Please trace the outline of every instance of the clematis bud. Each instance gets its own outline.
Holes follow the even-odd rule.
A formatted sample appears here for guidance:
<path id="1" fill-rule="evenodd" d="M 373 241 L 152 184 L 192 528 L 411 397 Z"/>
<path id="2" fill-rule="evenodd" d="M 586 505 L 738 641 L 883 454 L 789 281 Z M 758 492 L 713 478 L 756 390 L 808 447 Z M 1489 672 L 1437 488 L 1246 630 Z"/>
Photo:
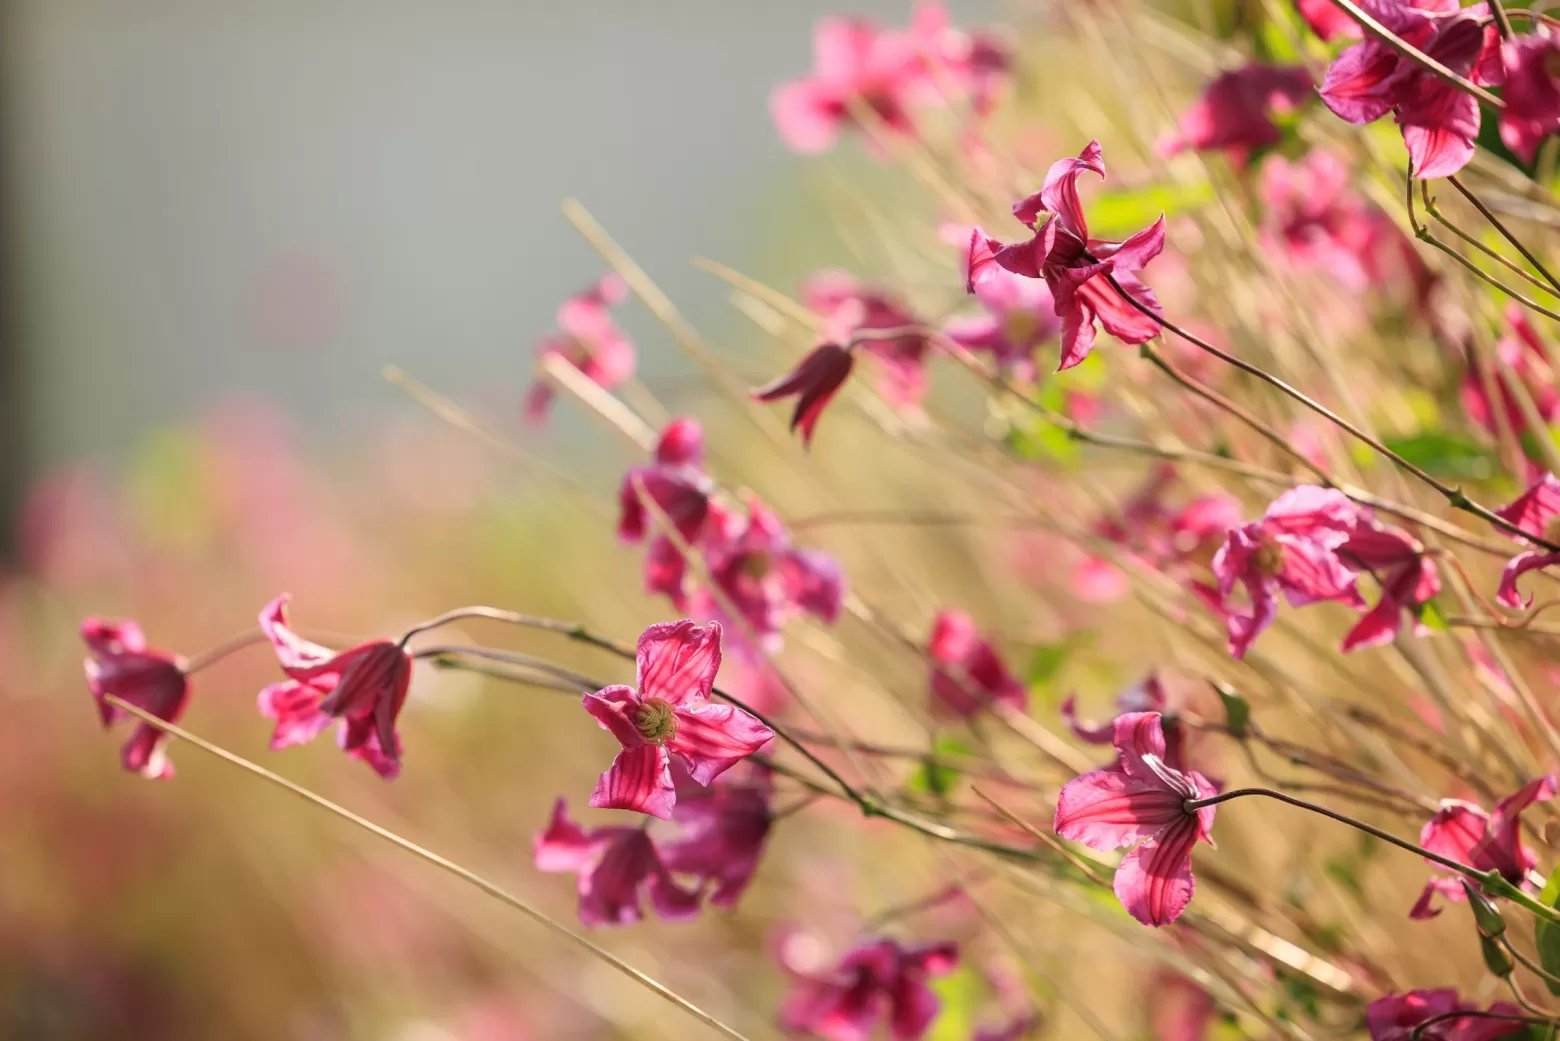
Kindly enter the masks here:
<path id="1" fill-rule="evenodd" d="M 1462 883 L 1465 896 L 1473 913 L 1478 930 L 1483 937 L 1493 939 L 1503 935 L 1506 929 L 1506 924 L 1498 909 L 1479 889 L 1463 878 Z"/>

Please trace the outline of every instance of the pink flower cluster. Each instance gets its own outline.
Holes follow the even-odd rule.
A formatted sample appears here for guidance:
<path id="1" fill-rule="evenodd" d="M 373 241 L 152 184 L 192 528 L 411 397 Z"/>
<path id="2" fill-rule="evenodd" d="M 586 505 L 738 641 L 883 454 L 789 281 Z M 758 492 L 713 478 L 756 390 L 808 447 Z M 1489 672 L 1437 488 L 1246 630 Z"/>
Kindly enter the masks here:
<path id="1" fill-rule="evenodd" d="M 626 283 L 617 275 L 609 273 L 588 289 L 564 301 L 555 316 L 559 332 L 544 337 L 537 347 L 539 359 L 553 357 L 559 358 L 576 368 L 589 379 L 606 389 L 619 386 L 633 375 L 636 361 L 635 346 L 610 315 L 610 309 L 624 301 L 628 291 Z M 534 423 L 542 423 L 549 413 L 553 397 L 552 386 L 544 379 L 538 379 L 531 388 L 526 403 L 527 416 Z"/>

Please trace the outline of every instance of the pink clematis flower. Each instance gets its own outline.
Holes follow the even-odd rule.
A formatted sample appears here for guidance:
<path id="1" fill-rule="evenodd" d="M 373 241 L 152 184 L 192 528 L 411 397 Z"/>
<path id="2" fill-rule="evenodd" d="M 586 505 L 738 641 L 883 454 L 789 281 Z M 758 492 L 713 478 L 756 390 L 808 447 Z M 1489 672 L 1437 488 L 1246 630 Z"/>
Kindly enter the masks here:
<path id="1" fill-rule="evenodd" d="M 1493 814 L 1476 805 L 1460 800 L 1442 800 L 1440 808 L 1422 828 L 1419 844 L 1428 850 L 1482 871 L 1497 870 L 1507 881 L 1524 888 L 1532 888 L 1528 875 L 1537 866 L 1537 855 L 1521 840 L 1519 816 L 1532 803 L 1554 799 L 1557 792 L 1557 777 L 1551 774 L 1530 781 L 1516 792 L 1497 802 Z M 1441 912 L 1432 905 L 1436 892 L 1455 902 L 1466 901 L 1460 876 L 1446 877 L 1437 876 L 1430 880 L 1408 916 L 1415 919 L 1432 918 Z"/>
<path id="2" fill-rule="evenodd" d="M 701 625 L 686 620 L 649 626 L 638 639 L 637 688 L 617 685 L 583 696 L 583 707 L 623 745 L 610 768 L 603 773 L 589 801 L 592 807 L 634 810 L 664 819 L 670 818 L 677 799 L 670 771 L 670 755 L 677 755 L 695 782 L 704 786 L 773 738 L 773 732 L 744 710 L 709 701 L 721 658 L 721 629 L 718 623 Z"/>
<path id="3" fill-rule="evenodd" d="M 533 838 L 535 867 L 544 872 L 576 874 L 580 922 L 590 927 L 628 925 L 643 918 L 642 898 L 647 890 L 655 913 L 667 920 L 683 920 L 696 916 L 700 908 L 700 892 L 686 889 L 676 882 L 664 858 L 664 853 L 644 829 L 637 827 L 607 827 L 586 831 L 568 816 L 564 799 L 557 799 L 547 829 Z"/>
<path id="4" fill-rule="evenodd" d="M 919 318 L 903 302 L 885 290 L 864 283 L 842 271 L 822 271 L 811 276 L 803 286 L 803 302 L 823 319 L 823 337 L 831 342 L 855 345 L 876 363 L 878 390 L 891 405 L 900 409 L 913 409 L 926 393 L 925 360 L 931 344 Z M 903 335 L 886 335 L 892 330 L 903 330 Z"/>
<path id="5" fill-rule="evenodd" d="M 1315 95 L 1308 72 L 1301 66 L 1274 66 L 1252 63 L 1214 77 L 1197 101 L 1181 115 L 1176 129 L 1156 142 L 1156 152 L 1166 157 L 1187 149 L 1226 152 L 1233 162 L 1243 166 L 1252 152 L 1277 144 L 1282 137 L 1273 117 L 1291 114 Z"/>
<path id="6" fill-rule="evenodd" d="M 958 947 L 950 942 L 905 946 L 889 938 L 863 942 L 846 953 L 832 972 L 817 976 L 798 975 L 794 989 L 780 1011 L 781 1027 L 833 1041 L 868 1041 L 880 1023 L 886 1022 L 891 1037 L 898 1041 L 918 1041 L 926 1035 L 942 1004 L 926 980 L 952 972 L 958 961 Z"/>
<path id="7" fill-rule="evenodd" d="M 1216 1007 L 1212 997 L 1191 979 L 1168 970 L 1160 970 L 1153 978 L 1149 986 L 1150 1021 L 1155 1041 L 1205 1041 L 1215 1019 Z"/>
<path id="8" fill-rule="evenodd" d="M 698 786 L 682 769 L 673 777 L 678 799 L 672 819 L 683 828 L 676 840 L 662 844 L 662 858 L 672 871 L 697 877 L 701 890 L 706 883 L 713 886 L 709 895 L 710 903 L 725 909 L 733 909 L 755 874 L 774 819 L 771 809 L 773 785 L 769 769 L 755 766 L 739 777 L 730 772 L 708 787 Z"/>
<path id="9" fill-rule="evenodd" d="M 1047 284 L 1043 281 L 1014 274 L 988 262 L 973 279 L 966 270 L 967 283 L 983 308 L 980 314 L 956 317 L 944 324 L 943 331 L 947 337 L 973 353 L 988 353 L 999 369 L 1026 383 L 1034 383 L 1038 374 L 1035 358 L 1037 348 L 1057 335 L 1059 328 L 1054 302 Z M 979 257 L 971 258 L 966 250 L 965 264 L 979 263 Z M 961 246 L 969 242 L 971 232 L 960 235 Z"/>
<path id="10" fill-rule="evenodd" d="M 985 115 L 993 109 L 1011 75 L 1011 55 L 1000 41 L 988 33 L 963 31 L 952 24 L 941 3 L 925 2 L 917 5 L 913 13 L 909 33 L 910 40 L 928 66 L 928 96 L 950 95 L 967 99 L 976 116 Z"/>
<path id="11" fill-rule="evenodd" d="M 1344 638 L 1341 649 L 1345 653 L 1361 647 L 1376 646 L 1391 642 L 1400 630 L 1405 612 L 1413 619 L 1416 635 L 1422 635 L 1427 631 L 1417 618 L 1417 610 L 1440 591 L 1440 579 L 1435 563 L 1426 556 L 1424 546 L 1405 532 L 1362 517 L 1354 532 L 1337 549 L 1337 554 L 1345 566 L 1356 572 L 1368 572 L 1375 576 L 1381 588 L 1381 598 L 1376 606 L 1362 617 Z"/>
<path id="12" fill-rule="evenodd" d="M 1155 316 L 1161 313 L 1153 291 L 1135 275 L 1164 249 L 1164 218 L 1121 243 L 1090 239 L 1077 188 L 1077 178 L 1087 171 L 1105 177 L 1105 169 L 1098 141 L 1091 141 L 1076 159 L 1065 159 L 1053 164 L 1040 191 L 1014 204 L 1013 215 L 1035 232 L 1030 240 L 1006 245 L 988 237 L 978 229 L 972 234 L 967 287 L 972 293 L 983 269 L 991 264 L 1029 278 L 1044 278 L 1052 293 L 1056 315 L 1061 319 L 1061 350 L 1058 371 L 1078 364 L 1093 350 L 1095 320 L 1124 343 L 1144 343 L 1159 334 L 1159 323 L 1120 297 L 1109 279 Z"/>
<path id="13" fill-rule="evenodd" d="M 694 594 L 691 612 L 698 617 L 722 619 L 736 627 L 740 637 L 733 644 L 752 663 L 763 656 L 757 651 L 778 652 L 784 623 L 798 612 L 806 612 L 832 625 L 842 612 L 846 586 L 837 561 L 821 551 L 795 548 L 779 518 L 755 497 L 749 499 L 746 515 L 731 513 L 721 515 L 719 528 L 708 536 L 707 559 L 710 576 L 723 594 L 724 604 L 704 588 Z M 727 616 L 727 604 L 741 615 L 741 623 Z M 750 646 L 749 630 L 760 646 Z"/>
<path id="14" fill-rule="evenodd" d="M 699 541 L 712 509 L 710 498 L 715 484 L 704 469 L 704 443 L 700 423 L 691 417 L 680 417 L 667 425 L 658 442 L 652 464 L 631 469 L 620 488 L 619 540 L 632 544 L 644 541 L 649 525 L 649 512 L 640 495 L 641 488 L 677 531 L 682 540 L 691 546 Z M 646 592 L 667 594 L 678 610 L 686 610 L 685 580 L 686 562 L 677 546 L 667 535 L 658 535 L 653 541 L 646 560 Z"/>
<path id="15" fill-rule="evenodd" d="M 1021 711 L 1027 706 L 1027 689 L 1008 669 L 994 647 L 978 633 L 973 619 L 962 610 L 946 609 L 939 612 L 934 622 L 927 654 L 931 661 L 930 684 L 933 712 L 969 718 L 998 702 Z"/>
<path id="16" fill-rule="evenodd" d="M 539 357 L 559 356 L 599 385 L 608 389 L 618 386 L 634 374 L 636 355 L 634 343 L 622 332 L 608 311 L 627 298 L 627 285 L 618 275 L 608 273 L 590 288 L 566 300 L 559 308 L 556 318 L 559 332 L 543 338 L 538 347 Z M 527 417 L 534 423 L 545 422 L 553 397 L 553 389 L 544 379 L 533 384 L 527 399 Z"/>
<path id="17" fill-rule="evenodd" d="M 190 689 L 180 657 L 148 648 L 140 626 L 132 620 L 111 621 L 89 616 L 81 622 L 80 633 L 91 655 L 84 662 L 85 674 L 105 728 L 132 716 L 104 699 L 112 695 L 167 722 L 177 723 L 188 705 Z M 168 735 L 151 724 L 138 721 L 122 751 L 123 768 L 151 779 L 169 779 L 176 773 L 164 750 Z"/>
<path id="18" fill-rule="evenodd" d="M 1110 722 L 1098 723 L 1081 720 L 1076 713 L 1076 694 L 1070 694 L 1059 704 L 1059 712 L 1073 734 L 1087 743 L 1099 745 L 1112 744 L 1115 739 L 1114 719 L 1133 713 L 1155 713 L 1160 715 L 1166 748 L 1164 762 L 1174 769 L 1184 769 L 1184 730 L 1166 692 L 1166 688 L 1157 671 L 1151 671 L 1144 678 L 1121 691 L 1114 700 L 1117 714 Z"/>
<path id="19" fill-rule="evenodd" d="M 1513 303 L 1504 312 L 1508 328 L 1495 347 L 1503 366 L 1492 366 L 1483 374 L 1471 358 L 1459 391 L 1459 400 L 1468 414 L 1479 426 L 1498 436 L 1503 425 L 1517 437 L 1549 437 L 1547 425 L 1560 417 L 1560 393 L 1554 387 L 1554 367 L 1548 348 L 1528 320 L 1523 309 Z M 1539 418 L 1546 428 L 1533 429 L 1517 400 L 1516 389 L 1504 370 L 1508 365 L 1513 378 L 1527 393 Z M 1531 460 L 1527 460 L 1527 477 L 1533 480 L 1544 471 Z M 1495 390 L 1500 405 L 1492 404 L 1489 390 Z"/>
<path id="20" fill-rule="evenodd" d="M 1175 770 L 1166 763 L 1165 741 L 1159 713 L 1142 712 L 1119 715 L 1113 725 L 1118 763 L 1076 777 L 1061 788 L 1054 826 L 1058 835 L 1102 851 L 1132 845 L 1136 847 L 1119 862 L 1113 888 L 1126 910 L 1143 925 L 1162 926 L 1174 921 L 1189 903 L 1196 889 L 1191 867 L 1191 851 L 1198 838 L 1211 844 L 1215 806 L 1187 812 L 1184 803 L 1216 794 L 1212 785 L 1200 772 Z"/>
<path id="21" fill-rule="evenodd" d="M 413 662 L 403 647 L 391 640 L 371 640 L 338 653 L 305 640 L 290 629 L 285 618 L 289 594 L 282 594 L 265 606 L 260 615 L 260 627 L 271 642 L 288 680 L 262 688 L 257 701 L 261 715 L 276 722 L 270 746 L 274 750 L 308 742 L 339 718 L 338 744 L 344 751 L 370 765 L 380 776 L 391 780 L 400 773 L 402 748 L 395 725 L 408 693 Z"/>
<path id="22" fill-rule="evenodd" d="M 1371 123 L 1391 110 L 1400 126 L 1418 179 L 1429 179 L 1454 175 L 1472 158 L 1480 123 L 1478 100 L 1401 57 L 1379 40 L 1368 38 L 1344 51 L 1329 69 L 1320 92 L 1323 102 L 1339 117 L 1358 126 Z M 1373 15 L 1394 33 L 1456 73 L 1485 85 L 1500 79 L 1499 57 L 1492 28 L 1487 35 L 1474 8 L 1459 11 L 1456 0 L 1428 0 L 1421 6 L 1398 0 L 1384 0 L 1368 5 Z"/>
<path id="23" fill-rule="evenodd" d="M 808 353 L 794 369 L 761 388 L 751 391 L 755 400 L 769 402 L 795 396 L 797 401 L 790 425 L 792 432 L 800 428 L 804 444 L 810 446 L 815 427 L 823 411 L 849 376 L 853 367 L 853 355 L 850 349 L 834 343 L 823 343 Z"/>
<path id="24" fill-rule="evenodd" d="M 1261 193 L 1265 209 L 1260 235 L 1265 250 L 1297 270 L 1324 270 L 1346 288 L 1357 292 L 1381 284 L 1408 245 L 1401 232 L 1384 213 L 1353 191 L 1350 172 L 1332 152 L 1312 147 L 1302 159 L 1293 162 L 1278 155 L 1268 156 L 1261 167 Z"/>
<path id="25" fill-rule="evenodd" d="M 916 133 L 911 113 L 924 88 L 926 68 L 914 41 L 905 33 L 881 29 L 869 19 L 828 17 L 817 22 L 813 37 L 814 65 L 810 75 L 778 86 L 770 96 L 770 111 L 782 139 L 793 150 L 804 153 L 822 153 L 832 148 L 842 128 L 857 123 L 851 107 L 858 104 L 872 111 L 884 129 L 907 136 Z"/>
<path id="26" fill-rule="evenodd" d="M 1526 533 L 1560 545 L 1560 480 L 1546 471 L 1524 493 L 1511 503 L 1494 512 Z M 1525 573 L 1560 563 L 1560 553 L 1533 546 L 1512 558 L 1504 568 L 1495 601 L 1509 608 L 1523 608 L 1531 606 L 1533 597 L 1522 597 L 1516 586 L 1517 579 Z"/>
<path id="27" fill-rule="evenodd" d="M 1502 52 L 1506 73 L 1503 97 L 1507 107 L 1501 112 L 1500 131 L 1502 142 L 1527 163 L 1532 163 L 1544 138 L 1560 130 L 1560 38 L 1541 23 L 1532 33 L 1515 36 L 1505 42 Z"/>
<path id="28" fill-rule="evenodd" d="M 1474 1017 L 1441 1018 L 1462 1011 L 1476 1011 L 1479 1007 L 1462 1002 L 1456 991 L 1449 988 L 1412 991 L 1383 997 L 1371 1002 L 1366 1011 L 1366 1023 L 1371 1041 L 1490 1041 L 1527 1030 L 1520 1009 L 1508 1003 L 1495 1003 L 1487 1011 L 1509 1019 Z M 1415 1030 L 1430 1020 L 1438 1020 L 1422 1030 Z"/>
<path id="29" fill-rule="evenodd" d="M 1366 606 L 1356 588 L 1356 578 L 1336 552 L 1357 528 L 1357 507 L 1338 491 L 1303 485 L 1286 492 L 1274 501 L 1259 520 L 1228 530 L 1225 542 L 1211 562 L 1217 580 L 1218 608 L 1227 626 L 1230 653 L 1239 660 L 1276 616 L 1280 591 L 1294 608 L 1325 600 L 1339 601 L 1360 609 Z M 1244 589 L 1248 603 L 1244 611 L 1229 606 L 1237 585 Z"/>
<path id="30" fill-rule="evenodd" d="M 1363 35 L 1363 30 L 1357 22 L 1330 0 L 1296 0 L 1296 6 L 1303 19 L 1322 41 L 1326 42 L 1339 37 L 1358 39 Z"/>

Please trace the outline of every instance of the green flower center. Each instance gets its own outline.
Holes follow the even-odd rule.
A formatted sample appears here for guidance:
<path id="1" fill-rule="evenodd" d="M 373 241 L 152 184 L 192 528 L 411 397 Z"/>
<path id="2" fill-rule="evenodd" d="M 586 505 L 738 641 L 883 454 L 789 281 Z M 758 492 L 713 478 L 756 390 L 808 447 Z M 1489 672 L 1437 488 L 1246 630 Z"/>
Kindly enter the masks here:
<path id="1" fill-rule="evenodd" d="M 646 742 L 656 745 L 663 745 L 675 736 L 677 729 L 677 720 L 673 706 L 663 699 L 647 699 L 637 710 L 634 716 L 634 723 L 640 735 Z"/>
<path id="2" fill-rule="evenodd" d="M 1262 574 L 1268 576 L 1274 576 L 1282 569 L 1284 562 L 1284 553 L 1282 545 L 1273 540 L 1264 539 L 1253 558 L 1254 567 Z"/>

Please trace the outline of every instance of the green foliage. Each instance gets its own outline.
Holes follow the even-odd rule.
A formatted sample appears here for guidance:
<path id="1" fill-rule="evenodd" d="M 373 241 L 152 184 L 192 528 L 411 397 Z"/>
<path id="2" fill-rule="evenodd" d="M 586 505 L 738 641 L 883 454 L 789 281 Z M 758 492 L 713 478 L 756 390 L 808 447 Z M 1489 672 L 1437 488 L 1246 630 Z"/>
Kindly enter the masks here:
<path id="1" fill-rule="evenodd" d="M 1212 185 L 1202 182 L 1189 185 L 1150 185 L 1126 191 L 1106 191 L 1097 196 L 1087 210 L 1091 234 L 1106 239 L 1124 238 L 1150 225 L 1163 214 L 1167 219 L 1205 206 L 1214 199 Z"/>
<path id="2" fill-rule="evenodd" d="M 1499 468 L 1495 458 L 1488 448 L 1465 435 L 1432 430 L 1410 436 L 1383 439 L 1387 447 L 1411 463 L 1438 477 L 1454 480 L 1484 480 L 1493 475 Z"/>
<path id="3" fill-rule="evenodd" d="M 1232 737 L 1242 740 L 1246 735 L 1250 714 L 1250 706 L 1244 697 L 1232 688 L 1222 683 L 1216 683 L 1214 688 L 1224 707 L 1226 718 L 1225 723 Z"/>
<path id="4" fill-rule="evenodd" d="M 1538 918 L 1534 924 L 1535 941 L 1540 963 L 1548 973 L 1560 975 L 1560 925 Z M 1553 908 L 1560 904 L 1560 868 L 1555 869 L 1537 899 L 1546 906 Z M 1552 994 L 1560 995 L 1560 985 L 1550 980 L 1544 981 Z"/>
<path id="5" fill-rule="evenodd" d="M 1071 655 L 1076 651 L 1088 645 L 1092 638 L 1091 634 L 1084 629 L 1069 634 L 1062 640 L 1056 643 L 1036 646 L 1025 674 L 1026 683 L 1032 692 L 1038 692 L 1048 687 L 1061 672 Z"/>
<path id="6" fill-rule="evenodd" d="M 968 756 L 973 754 L 973 750 L 957 739 L 947 736 L 940 736 L 935 740 L 927 757 L 921 761 L 906 783 L 906 787 L 911 791 L 928 794 L 941 798 L 951 792 L 961 774 L 959 770 L 947 764 L 946 759 L 955 756 Z"/>

